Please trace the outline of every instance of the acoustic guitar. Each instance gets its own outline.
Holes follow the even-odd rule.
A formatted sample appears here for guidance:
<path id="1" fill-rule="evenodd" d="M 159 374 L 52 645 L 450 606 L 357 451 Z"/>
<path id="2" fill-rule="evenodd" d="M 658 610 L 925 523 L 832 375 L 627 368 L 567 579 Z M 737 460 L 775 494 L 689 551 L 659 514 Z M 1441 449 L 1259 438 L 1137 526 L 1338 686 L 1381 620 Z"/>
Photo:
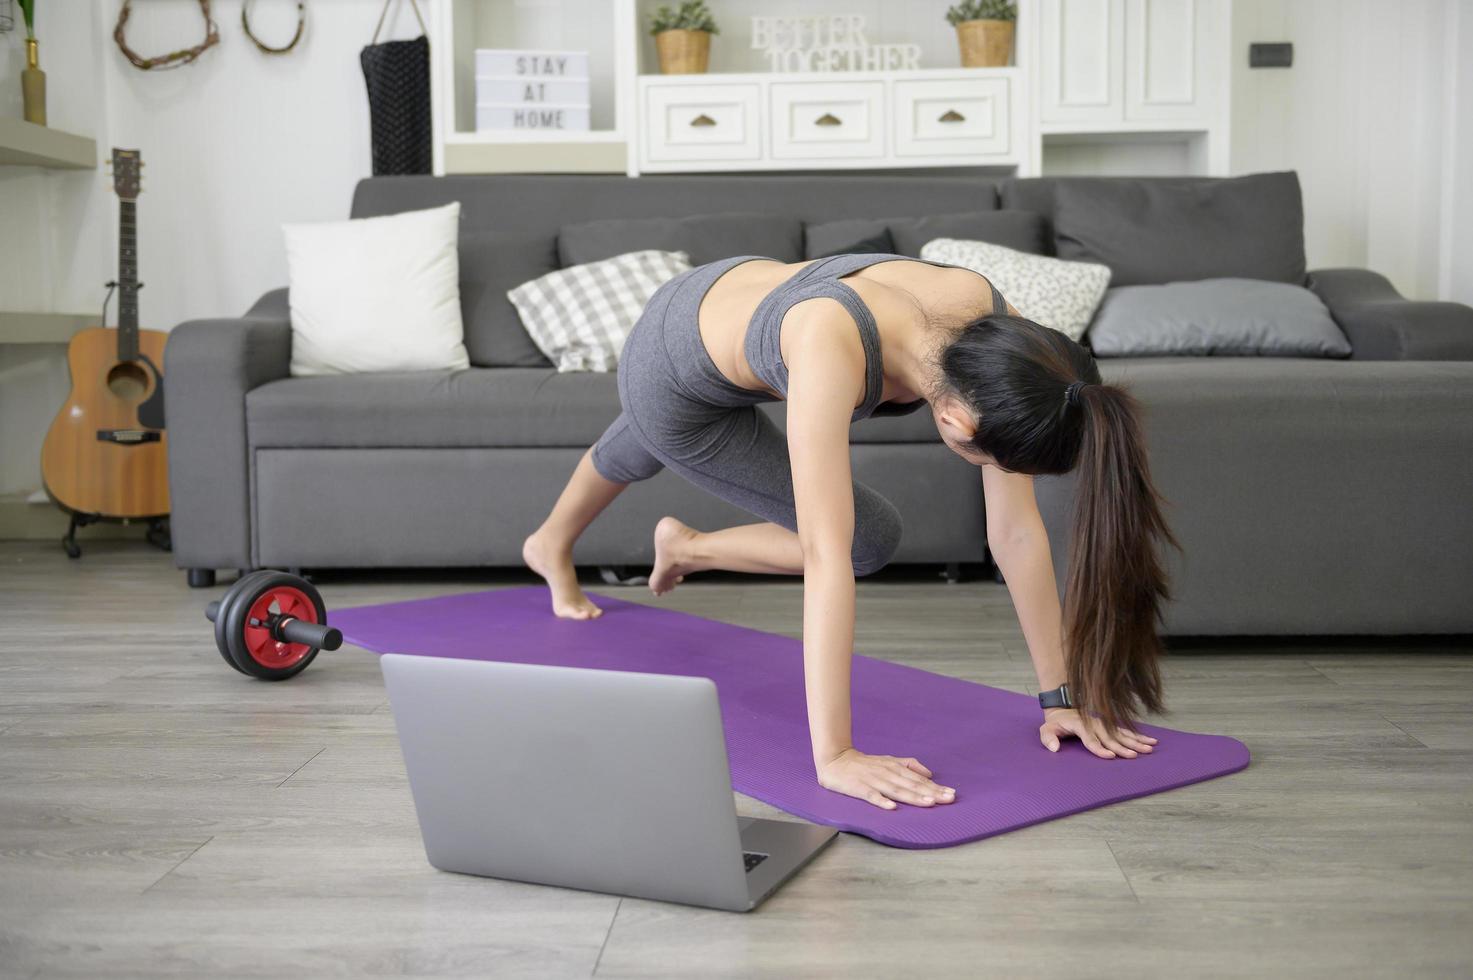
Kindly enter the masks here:
<path id="1" fill-rule="evenodd" d="M 49 428 L 42 450 L 42 475 L 47 494 L 73 517 L 65 542 L 69 554 L 76 558 L 75 528 L 104 518 L 153 519 L 152 541 L 160 520 L 169 510 L 161 365 L 167 333 L 138 327 L 137 199 L 140 187 L 141 161 L 139 151 L 113 149 L 114 189 L 120 200 L 119 271 L 119 321 L 116 330 L 101 326 L 82 330 L 70 340 L 68 352 L 71 392 Z"/>

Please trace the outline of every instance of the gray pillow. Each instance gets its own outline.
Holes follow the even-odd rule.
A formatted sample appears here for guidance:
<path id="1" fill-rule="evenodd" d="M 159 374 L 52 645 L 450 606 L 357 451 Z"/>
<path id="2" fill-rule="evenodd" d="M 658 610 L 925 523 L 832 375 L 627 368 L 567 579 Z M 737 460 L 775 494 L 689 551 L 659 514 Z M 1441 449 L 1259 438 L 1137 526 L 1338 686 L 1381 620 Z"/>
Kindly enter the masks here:
<path id="1" fill-rule="evenodd" d="M 723 212 L 675 218 L 662 217 L 629 219 L 623 218 L 598 219 L 561 225 L 557 236 L 559 257 L 563 267 L 601 260 L 631 251 L 649 249 L 687 252 L 693 266 L 736 255 L 762 255 L 785 262 L 799 261 L 802 253 L 802 222 L 799 218 L 753 212 Z"/>
<path id="2" fill-rule="evenodd" d="M 458 247 L 460 297 L 467 353 L 472 366 L 531 367 L 550 367 L 551 363 L 536 346 L 527 332 L 516 309 L 506 296 L 507 290 L 559 268 L 555 237 L 493 232 L 478 232 L 461 235 Z"/>
<path id="3" fill-rule="evenodd" d="M 805 258 L 814 258 L 842 251 L 849 243 L 888 232 L 894 242 L 896 254 L 918 256 L 922 247 L 932 239 L 947 238 L 983 241 L 1034 254 L 1043 254 L 1046 246 L 1045 224 L 1041 216 L 1033 212 L 988 210 L 914 217 L 855 218 L 808 224 L 805 228 Z"/>
<path id="4" fill-rule="evenodd" d="M 1232 277 L 1302 284 L 1306 278 L 1302 202 L 1297 175 L 1290 172 L 1188 182 L 1164 182 L 1147 179 L 1093 179 L 1059 180 L 1055 185 L 1054 230 L 1059 258 L 1098 262 L 1111 267 L 1113 284 L 1121 286 Z"/>
<path id="5" fill-rule="evenodd" d="M 888 229 L 881 227 L 878 231 L 871 235 L 851 241 L 818 255 L 808 255 L 807 258 L 822 258 L 842 254 L 896 254 L 894 242 Z"/>
<path id="6" fill-rule="evenodd" d="M 1316 294 L 1300 286 L 1253 279 L 1221 278 L 1159 285 L 1110 288 L 1086 336 L 1096 356 L 1206 355 L 1304 357 L 1349 357 L 1351 345 Z"/>

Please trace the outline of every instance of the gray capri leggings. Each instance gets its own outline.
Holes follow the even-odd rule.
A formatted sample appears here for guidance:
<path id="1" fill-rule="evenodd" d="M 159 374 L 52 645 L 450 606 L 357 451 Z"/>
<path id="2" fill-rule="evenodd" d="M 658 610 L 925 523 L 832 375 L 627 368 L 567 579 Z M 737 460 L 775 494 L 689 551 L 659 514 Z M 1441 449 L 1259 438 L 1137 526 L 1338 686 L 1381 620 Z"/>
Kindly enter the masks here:
<path id="1" fill-rule="evenodd" d="M 773 399 L 768 393 L 739 388 L 721 375 L 700 338 L 697 316 L 700 301 L 716 278 L 733 265 L 759 256 L 737 256 L 694 267 L 663 283 L 650 298 L 626 342 L 618 362 L 617 381 L 622 411 L 591 449 L 593 466 L 605 479 L 619 484 L 645 480 L 667 467 L 695 485 L 767 521 L 796 532 L 797 522 L 786 435 L 756 405 Z M 884 566 L 896 552 L 902 533 L 902 517 L 891 501 L 857 480 L 853 484 L 855 523 L 852 558 L 855 575 L 869 574 Z M 875 340 L 871 381 L 878 368 L 878 348 Z M 868 392 L 867 406 L 872 409 L 879 391 Z"/>

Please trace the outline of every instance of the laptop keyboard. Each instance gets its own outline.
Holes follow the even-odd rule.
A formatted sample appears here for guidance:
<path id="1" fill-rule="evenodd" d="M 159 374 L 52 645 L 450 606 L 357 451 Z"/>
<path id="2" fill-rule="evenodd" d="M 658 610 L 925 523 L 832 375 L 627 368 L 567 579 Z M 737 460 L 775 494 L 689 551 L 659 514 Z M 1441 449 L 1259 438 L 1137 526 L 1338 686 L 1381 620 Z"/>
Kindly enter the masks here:
<path id="1" fill-rule="evenodd" d="M 770 855 L 765 853 L 753 852 L 743 852 L 745 867 L 745 871 L 749 873 Z"/>

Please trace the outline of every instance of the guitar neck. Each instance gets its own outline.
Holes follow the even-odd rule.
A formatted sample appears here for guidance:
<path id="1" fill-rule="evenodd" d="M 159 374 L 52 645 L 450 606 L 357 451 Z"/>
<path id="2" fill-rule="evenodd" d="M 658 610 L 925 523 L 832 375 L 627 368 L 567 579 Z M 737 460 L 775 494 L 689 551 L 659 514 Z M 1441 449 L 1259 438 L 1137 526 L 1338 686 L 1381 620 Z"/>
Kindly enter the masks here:
<path id="1" fill-rule="evenodd" d="M 137 271 L 137 227 L 136 200 L 125 199 L 120 201 L 119 270 L 119 298 L 118 353 L 120 361 L 133 361 L 139 358 L 139 334 L 137 294 L 138 290 Z"/>

